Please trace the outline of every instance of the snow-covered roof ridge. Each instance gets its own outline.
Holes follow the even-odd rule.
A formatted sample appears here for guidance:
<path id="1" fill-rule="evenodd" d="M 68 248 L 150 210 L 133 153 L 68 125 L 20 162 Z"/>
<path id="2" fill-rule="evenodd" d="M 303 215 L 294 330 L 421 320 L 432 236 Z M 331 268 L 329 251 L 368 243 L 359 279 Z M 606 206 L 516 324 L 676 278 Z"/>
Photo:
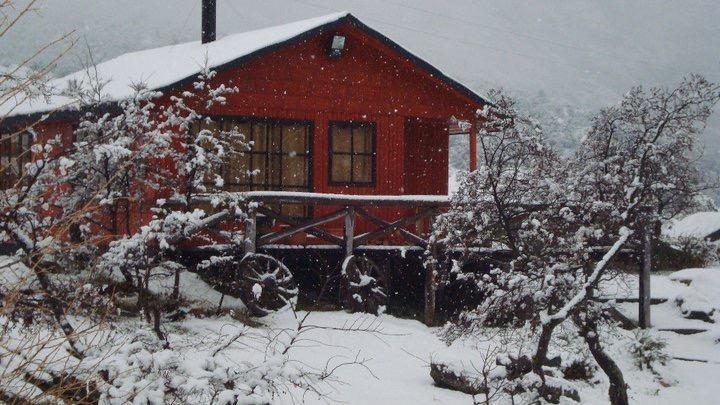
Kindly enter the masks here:
<path id="1" fill-rule="evenodd" d="M 383 35 L 362 23 L 348 12 L 338 12 L 323 16 L 226 36 L 215 41 L 203 44 L 199 41 L 188 42 L 127 53 L 97 64 L 93 69 L 93 75 L 97 75 L 102 82 L 107 82 L 102 89 L 106 102 L 116 102 L 132 97 L 135 85 L 142 82 L 149 90 L 161 90 L 193 78 L 205 68 L 217 68 L 252 55 L 256 52 L 290 41 L 308 32 L 348 18 L 372 34 L 378 36 L 389 46 L 401 52 L 407 57 L 441 79 L 446 81 L 457 90 L 482 104 L 486 102 L 484 98 Z M 10 110 L 0 111 L 3 116 L 22 116 L 77 108 L 72 99 L 58 94 L 46 99 L 39 99 L 21 102 Z M 60 93 L 70 85 L 81 85 L 89 79 L 85 69 L 58 79 L 52 80 L 50 84 Z"/>

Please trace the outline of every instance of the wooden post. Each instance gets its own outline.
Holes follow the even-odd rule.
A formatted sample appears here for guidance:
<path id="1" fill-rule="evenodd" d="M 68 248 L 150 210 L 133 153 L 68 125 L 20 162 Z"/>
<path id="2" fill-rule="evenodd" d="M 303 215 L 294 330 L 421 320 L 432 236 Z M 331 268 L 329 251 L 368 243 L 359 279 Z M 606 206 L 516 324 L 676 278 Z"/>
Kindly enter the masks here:
<path id="1" fill-rule="evenodd" d="M 245 222 L 245 254 L 250 253 L 255 253 L 256 251 L 257 222 L 257 215 L 255 207 L 249 207 L 247 212 L 248 217 Z"/>
<path id="2" fill-rule="evenodd" d="M 469 135 L 469 171 L 475 171 L 477 168 L 477 136 L 475 130 L 475 124 L 470 128 Z"/>
<path id="3" fill-rule="evenodd" d="M 652 266 L 652 228 L 649 224 L 645 229 L 643 235 L 643 251 L 642 266 L 640 270 L 639 285 L 639 326 L 644 329 L 651 327 L 650 307 L 651 303 L 651 294 L 650 277 Z"/>
<path id="4" fill-rule="evenodd" d="M 353 206 L 347 206 L 346 209 L 346 213 L 344 217 L 344 235 L 345 257 L 353 256 L 354 248 L 354 235 L 355 215 L 355 211 Z"/>
<path id="5" fill-rule="evenodd" d="M 428 326 L 433 326 L 435 322 L 436 298 L 436 265 L 435 261 L 437 250 L 434 244 L 430 248 L 432 257 L 428 262 L 426 266 L 425 289 L 425 305 L 424 312 L 425 324 Z"/>

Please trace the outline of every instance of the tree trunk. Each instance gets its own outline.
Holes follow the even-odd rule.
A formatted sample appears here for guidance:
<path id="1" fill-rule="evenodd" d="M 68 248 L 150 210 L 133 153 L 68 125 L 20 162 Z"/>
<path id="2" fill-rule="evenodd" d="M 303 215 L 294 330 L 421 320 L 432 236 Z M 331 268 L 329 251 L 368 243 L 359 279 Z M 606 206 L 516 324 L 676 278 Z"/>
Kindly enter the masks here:
<path id="1" fill-rule="evenodd" d="M 588 345 L 588 347 L 595 360 L 608 377 L 610 382 L 608 393 L 611 405 L 628 405 L 627 386 L 622 371 L 608 354 L 603 349 L 600 343 L 596 322 L 591 320 L 584 322 L 577 318 L 573 319 L 580 330 L 580 334 Z"/>
<path id="2" fill-rule="evenodd" d="M 559 403 L 559 396 L 556 390 L 547 389 L 545 385 L 545 376 L 543 366 L 546 362 L 549 347 L 554 329 L 559 323 L 554 321 L 542 326 L 540 336 L 535 354 L 532 360 L 532 371 L 539 376 L 542 382 L 540 387 L 538 387 L 538 393 L 547 401 L 553 403 Z"/>
<path id="3" fill-rule="evenodd" d="M 171 295 L 171 299 L 176 303 L 179 301 L 180 295 L 180 269 L 176 267 L 175 271 L 174 278 L 173 290 Z"/>
<path id="4" fill-rule="evenodd" d="M 66 313 L 66 307 L 63 302 L 55 295 L 49 278 L 47 274 L 47 270 L 39 263 L 31 264 L 30 268 L 33 268 L 42 290 L 45 294 L 45 299 L 50 308 L 54 318 L 63 332 L 70 346 L 70 354 L 79 359 L 85 358 L 83 352 L 79 346 L 76 331 L 67 318 Z"/>
<path id="5" fill-rule="evenodd" d="M 542 368 L 546 360 L 553 331 L 556 325 L 553 321 L 551 324 L 543 325 L 535 354 L 532 360 L 532 371 L 539 376 L 544 382 L 544 373 Z"/>

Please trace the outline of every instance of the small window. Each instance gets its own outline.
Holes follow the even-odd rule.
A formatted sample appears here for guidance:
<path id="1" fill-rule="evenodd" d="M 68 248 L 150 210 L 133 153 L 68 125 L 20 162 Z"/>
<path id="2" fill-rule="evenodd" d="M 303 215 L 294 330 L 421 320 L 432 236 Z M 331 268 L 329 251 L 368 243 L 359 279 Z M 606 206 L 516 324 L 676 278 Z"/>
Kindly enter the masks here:
<path id="1" fill-rule="evenodd" d="M 373 185 L 375 181 L 375 168 L 376 164 L 375 135 L 375 123 L 337 122 L 331 122 L 329 131 L 330 139 L 330 182 L 334 184 L 355 185 Z"/>
<path id="2" fill-rule="evenodd" d="M 0 190 L 8 189 L 14 187 L 17 180 L 21 178 L 24 173 L 24 167 L 26 163 L 30 162 L 31 158 L 30 148 L 32 143 L 32 135 L 27 132 L 12 134 L 0 134 Z"/>

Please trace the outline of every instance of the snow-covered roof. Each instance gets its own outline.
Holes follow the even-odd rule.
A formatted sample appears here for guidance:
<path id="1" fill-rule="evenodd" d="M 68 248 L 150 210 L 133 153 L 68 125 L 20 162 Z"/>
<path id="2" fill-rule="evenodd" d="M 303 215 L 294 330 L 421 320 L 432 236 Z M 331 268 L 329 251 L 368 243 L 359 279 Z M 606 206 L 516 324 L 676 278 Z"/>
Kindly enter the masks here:
<path id="1" fill-rule="evenodd" d="M 360 22 L 347 12 L 340 12 L 319 17 L 267 28 L 230 35 L 205 44 L 195 41 L 128 53 L 98 64 L 91 73 L 107 83 L 103 89 L 105 101 L 110 102 L 120 101 L 133 95 L 133 85 L 142 83 L 152 90 L 162 89 L 195 76 L 205 67 L 216 68 L 272 46 L 288 41 L 307 32 L 338 21 L 345 18 L 350 18 L 369 31 L 386 39 L 387 44 L 405 53 L 408 57 L 448 82 L 458 90 L 484 103 L 481 97 L 380 34 Z M 0 113 L 6 116 L 19 116 L 75 108 L 72 99 L 56 94 L 48 99 L 37 99 L 24 102 Z M 68 87 L 69 83 L 88 83 L 88 73 L 83 70 L 52 81 L 50 85 L 60 92 Z"/>
<path id="2" fill-rule="evenodd" d="M 214 68 L 257 51 L 293 38 L 306 32 L 348 16 L 348 12 L 340 12 L 319 17 L 267 28 L 230 35 L 206 44 L 196 41 L 149 49 L 125 54 L 96 65 L 97 76 L 103 81 L 108 81 L 103 90 L 107 102 L 118 101 L 133 96 L 133 84 L 143 83 L 150 89 L 160 89 L 196 75 L 205 67 Z M 73 107 L 73 100 L 67 97 L 56 95 L 47 100 L 38 99 L 18 105 L 10 115 L 21 115 L 59 110 Z M 69 83 L 74 82 L 80 84 L 88 82 L 87 72 L 82 70 L 52 81 L 51 85 L 59 91 L 66 89 Z"/>
<path id="3" fill-rule="evenodd" d="M 720 230 L 720 212 L 714 211 L 708 212 L 700 212 L 689 215 L 680 220 L 673 220 L 664 227 L 663 234 L 670 237 L 675 237 L 688 236 L 692 237 L 705 238 L 714 232 Z"/>

